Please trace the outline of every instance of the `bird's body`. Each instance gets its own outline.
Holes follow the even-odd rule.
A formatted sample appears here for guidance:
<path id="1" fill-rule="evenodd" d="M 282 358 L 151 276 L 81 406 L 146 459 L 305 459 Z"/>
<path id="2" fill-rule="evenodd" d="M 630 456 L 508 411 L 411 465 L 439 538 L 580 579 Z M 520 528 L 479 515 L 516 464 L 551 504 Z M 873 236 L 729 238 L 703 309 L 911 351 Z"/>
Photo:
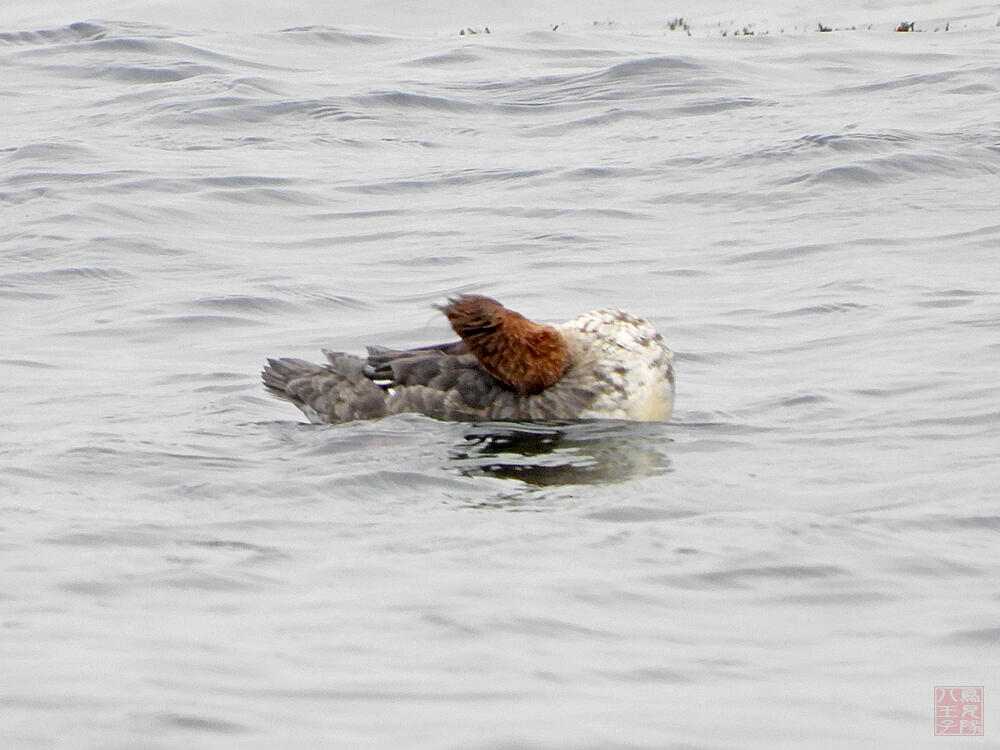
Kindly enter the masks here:
<path id="1" fill-rule="evenodd" d="M 674 396 L 673 355 L 648 321 L 618 310 L 604 309 L 585 314 L 559 326 L 539 325 L 485 297 L 464 294 L 440 308 L 461 338 L 459 342 L 402 351 L 370 347 L 367 358 L 328 350 L 326 364 L 314 364 L 296 359 L 270 359 L 261 376 L 269 391 L 299 407 L 313 423 L 329 423 L 375 418 L 413 411 L 442 420 L 511 420 L 522 421 L 610 419 L 662 422 L 670 417 Z"/>

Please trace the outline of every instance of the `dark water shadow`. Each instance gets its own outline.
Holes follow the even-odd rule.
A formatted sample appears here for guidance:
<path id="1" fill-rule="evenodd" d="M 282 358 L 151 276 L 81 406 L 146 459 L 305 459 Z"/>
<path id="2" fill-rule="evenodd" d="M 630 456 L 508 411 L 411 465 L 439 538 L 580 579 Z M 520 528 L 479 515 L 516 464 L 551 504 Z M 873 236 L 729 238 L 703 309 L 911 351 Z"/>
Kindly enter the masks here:
<path id="1" fill-rule="evenodd" d="M 671 462 L 664 449 L 672 442 L 663 425 L 612 421 L 563 423 L 506 423 L 502 422 L 480 423 L 463 427 L 462 438 L 448 450 L 448 465 L 464 476 L 518 480 L 529 485 L 544 487 L 578 484 L 607 484 L 666 473 L 672 470 Z"/>

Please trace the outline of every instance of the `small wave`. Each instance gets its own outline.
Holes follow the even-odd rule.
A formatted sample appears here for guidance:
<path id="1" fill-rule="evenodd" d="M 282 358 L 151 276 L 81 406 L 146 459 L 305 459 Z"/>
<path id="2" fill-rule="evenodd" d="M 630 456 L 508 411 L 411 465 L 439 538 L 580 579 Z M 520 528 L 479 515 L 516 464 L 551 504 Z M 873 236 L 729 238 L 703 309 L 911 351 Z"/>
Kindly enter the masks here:
<path id="1" fill-rule="evenodd" d="M 770 101 L 751 97 L 726 97 L 706 99 L 700 98 L 667 106 L 617 108 L 598 114 L 554 124 L 546 124 L 528 131 L 528 135 L 557 136 L 573 130 L 607 126 L 630 121 L 654 121 L 659 122 L 680 117 L 708 116 L 742 108 L 773 105 Z"/>
<path id="2" fill-rule="evenodd" d="M 838 186 L 850 185 L 865 186 L 874 186 L 882 183 L 889 179 L 889 175 L 870 168 L 858 165 L 845 165 L 826 168 L 815 172 L 801 174 L 780 182 L 779 184 L 788 185 L 804 182 L 812 184 L 822 184 Z"/>
<path id="3" fill-rule="evenodd" d="M 957 77 L 966 75 L 964 71 L 958 70 L 920 74 L 913 74 L 874 83 L 847 87 L 829 92 L 830 94 L 855 96 L 859 94 L 865 94 L 899 89 L 919 87 L 928 91 L 935 88 L 940 84 L 952 84 Z M 928 55 L 921 55 L 921 62 L 926 62 Z M 948 86 L 949 90 L 954 87 Z"/>
<path id="4" fill-rule="evenodd" d="M 169 730 L 178 729 L 184 730 L 228 735 L 248 733 L 252 731 L 249 725 L 228 721 L 218 718 L 178 713 L 166 713 L 155 716 L 157 722 Z"/>
<path id="5" fill-rule="evenodd" d="M 515 614 L 507 614 L 497 617 L 488 624 L 494 633 L 512 633 L 522 636 L 551 639 L 554 643 L 564 643 L 567 639 L 582 636 L 591 640 L 615 641 L 618 637 L 615 629 L 607 626 L 601 628 L 587 627 L 575 619 L 540 616 L 523 616 Z"/>
<path id="6" fill-rule="evenodd" d="M 929 175 L 958 176 L 1000 173 L 1000 165 L 994 165 L 984 161 L 933 154 L 902 153 L 892 156 L 878 157 L 854 164 L 838 165 L 800 174 L 777 181 L 779 185 L 805 184 L 841 188 L 845 186 L 871 187 L 914 179 L 926 179 Z"/>
<path id="7" fill-rule="evenodd" d="M 97 24 L 80 22 L 62 28 L 0 33 L 0 44 L 21 45 L 48 45 L 54 43 L 61 43 L 87 41 L 102 39 L 107 33 L 107 28 Z"/>
<path id="8" fill-rule="evenodd" d="M 734 255 L 726 259 L 726 264 L 730 265 L 751 262 L 765 262 L 789 260 L 796 260 L 813 255 L 831 253 L 841 250 L 844 246 L 834 243 L 814 243 L 816 244 L 802 245 L 755 251 Z"/>
<path id="9" fill-rule="evenodd" d="M 125 24 L 109 25 L 75 24 L 63 29 L 0 35 L 0 43 L 18 44 L 31 47 L 16 53 L 19 62 L 33 62 L 42 70 L 71 78 L 101 78 L 123 82 L 164 82 L 181 80 L 205 73 L 222 74 L 236 68 L 247 68 L 255 70 L 276 70 L 275 66 L 247 58 L 219 52 L 178 40 L 183 33 L 144 24 Z"/>
<path id="10" fill-rule="evenodd" d="M 312 193 L 300 190 L 265 188 L 244 188 L 237 190 L 222 190 L 210 191 L 206 193 L 206 198 L 222 201 L 227 203 L 257 206 L 292 205 L 297 206 L 322 206 L 328 204 L 325 199 Z"/>
<path id="11" fill-rule="evenodd" d="M 285 127 L 291 117 L 299 117 L 311 120 L 349 121 L 375 119 L 375 115 L 345 105 L 343 101 L 315 99 L 272 101 L 261 102 L 258 97 L 216 96 L 208 98 L 175 100 L 151 107 L 147 111 L 159 122 L 167 126 L 184 127 L 195 125 L 215 125 L 227 128 L 238 122 L 241 126 L 272 122 Z"/>
<path id="12" fill-rule="evenodd" d="M 275 295 L 279 301 L 284 302 L 290 299 L 292 304 L 301 303 L 309 307 L 320 309 L 349 310 L 372 310 L 372 304 L 360 298 L 343 295 L 332 294 L 326 286 L 320 286 L 312 287 L 301 284 L 290 286 L 275 284 L 267 284 L 263 288 Z"/>
<path id="13" fill-rule="evenodd" d="M 456 213 L 503 217 L 512 217 L 544 220 L 565 217 L 580 217 L 607 218 L 627 220 L 647 220 L 651 218 L 650 214 L 635 210 L 595 206 L 589 207 L 561 207 L 557 208 L 536 206 L 499 205 L 495 206 L 463 206 L 448 210 Z M 576 172 L 578 178 L 587 179 L 587 169 L 572 169 L 562 174 L 568 177 Z M 593 172 L 597 179 L 602 179 L 600 168 Z M 607 179 L 615 179 L 610 175 Z"/>
<path id="14" fill-rule="evenodd" d="M 412 93 L 401 91 L 376 91 L 358 96 L 352 97 L 352 101 L 363 108 L 388 106 L 394 109 L 405 110 L 425 110 L 455 112 L 473 112 L 482 110 L 482 104 L 455 98 Z"/>
<path id="15" fill-rule="evenodd" d="M 634 101 L 671 94 L 688 94 L 705 91 L 729 83 L 728 79 L 709 76 L 700 77 L 692 74 L 702 69 L 701 65 L 681 58 L 667 57 L 652 57 L 618 63 L 597 71 L 540 76 L 499 82 L 493 80 L 470 87 L 476 94 L 488 94 L 491 102 L 518 109 L 581 104 L 597 101 Z"/>
<path id="16" fill-rule="evenodd" d="M 463 169 L 456 172 L 450 172 L 435 176 L 429 176 L 423 179 L 389 180 L 377 183 L 360 184 L 340 187 L 342 191 L 376 194 L 399 194 L 417 192 L 464 185 L 478 185 L 528 179 L 549 173 L 545 170 L 537 170 Z"/>
<path id="17" fill-rule="evenodd" d="M 623 505 L 588 513 L 585 517 L 590 519 L 612 523 L 638 523 L 674 520 L 698 515 L 694 511 L 666 508 L 631 505 Z"/>
<path id="18" fill-rule="evenodd" d="M 948 643 L 956 643 L 975 647 L 980 650 L 983 646 L 1000 646 L 1000 628 L 988 628 L 952 631 L 942 638 Z"/>
<path id="19" fill-rule="evenodd" d="M 880 152 L 892 149 L 898 149 L 899 145 L 912 142 L 916 139 L 909 134 L 895 133 L 838 133 L 832 134 L 803 136 L 794 142 L 795 146 L 801 145 L 818 146 L 840 152 L 854 153 L 875 151 Z"/>
<path id="20" fill-rule="evenodd" d="M 212 329 L 221 327 L 244 326 L 253 326 L 263 324 L 258 320 L 242 316 L 215 314 L 202 314 L 200 315 L 187 315 L 167 316 L 158 318 L 156 322 L 180 326 L 187 330 Z"/>
<path id="21" fill-rule="evenodd" d="M 815 565 L 777 565 L 729 569 L 688 575 L 675 575 L 655 576 L 655 582 L 687 589 L 713 589 L 717 588 L 734 589 L 756 588 L 772 586 L 776 583 L 793 584 L 800 581 L 809 581 L 811 586 L 815 580 L 850 576 L 849 572 L 844 568 L 833 565 L 817 564 Z"/>
<path id="22" fill-rule="evenodd" d="M 915 307 L 934 308 L 950 308 L 966 306 L 975 302 L 975 299 L 967 295 L 958 295 L 943 293 L 936 295 L 934 299 L 919 300 L 912 303 Z"/>
<path id="23" fill-rule="evenodd" d="M 69 532 L 50 537 L 43 540 L 46 544 L 66 546 L 129 548 L 130 547 L 141 548 L 145 547 L 152 548 L 163 546 L 165 542 L 161 527 L 150 524 L 141 526 L 115 527 L 99 531 L 79 531 Z"/>
<path id="24" fill-rule="evenodd" d="M 290 309 L 292 305 L 282 300 L 272 297 L 268 297 L 245 295 L 225 296 L 204 298 L 188 303 L 189 306 L 197 308 L 206 308 L 212 310 L 226 311 L 234 313 L 267 313 L 278 312 Z"/>
<path id="25" fill-rule="evenodd" d="M 696 101 L 677 107 L 673 110 L 682 115 L 708 115 L 726 112 L 739 109 L 762 106 L 772 106 L 773 102 L 763 99 L 745 96 L 741 97 L 735 96 L 728 96 Z"/>
<path id="26" fill-rule="evenodd" d="M 132 275 L 117 269 L 98 267 L 67 267 L 40 271 L 13 272 L 0 276 L 0 283 L 9 283 L 16 284 L 27 283 L 48 286 L 80 285 L 89 287 L 112 285 L 135 279 Z"/>
<path id="27" fill-rule="evenodd" d="M 0 364 L 18 367 L 25 367 L 35 369 L 58 369 L 57 366 L 43 362 L 34 360 L 16 359 L 0 359 Z"/>
<path id="28" fill-rule="evenodd" d="M 170 573 L 146 581 L 147 585 L 159 588 L 165 588 L 212 592 L 238 592 L 245 591 L 249 592 L 258 590 L 266 586 L 260 579 L 249 574 L 237 575 L 225 575 L 202 571 L 189 573 Z"/>
<path id="29" fill-rule="evenodd" d="M 834 313 L 847 313 L 870 309 L 868 305 L 850 302 L 838 302 L 806 306 L 790 310 L 771 313 L 767 314 L 766 317 L 777 318 L 796 317 L 814 315 L 824 315 Z"/>
<path id="30" fill-rule="evenodd" d="M 225 72 L 222 68 L 193 63 L 179 62 L 167 67 L 156 67 L 142 64 L 130 65 L 81 66 L 71 65 L 44 65 L 44 70 L 70 78 L 102 79 L 124 83 L 141 84 L 171 83 L 206 74 L 221 74 Z"/>
<path id="31" fill-rule="evenodd" d="M 49 292 L 15 289 L 11 288 L 0 278 L 0 298 L 7 300 L 50 300 L 58 298 L 59 295 Z"/>
<path id="32" fill-rule="evenodd" d="M 355 44 L 370 45 L 387 43 L 396 40 L 392 36 L 354 31 L 348 31 L 334 27 L 322 26 L 306 26 L 283 29 L 279 33 L 299 41 L 325 45 L 336 45 Z"/>
<path id="33" fill-rule="evenodd" d="M 924 433 L 930 428 L 949 429 L 982 426 L 988 428 L 992 428 L 1000 422 L 1000 411 L 984 411 L 970 414 L 949 416 L 918 418 L 911 420 L 910 426 L 920 428 Z M 958 437 L 964 437 L 971 432 L 964 428 Z M 941 434 L 934 434 L 933 438 L 941 437 Z"/>
<path id="34" fill-rule="evenodd" d="M 96 155 L 96 151 L 88 146 L 70 141 L 57 142 L 45 141 L 44 142 L 30 143 L 9 149 L 3 157 L 5 162 L 27 161 L 50 162 L 66 163 L 81 158 L 90 158 Z"/>
<path id="35" fill-rule="evenodd" d="M 435 67 L 455 65 L 463 65 L 481 61 L 481 57 L 467 50 L 455 50 L 450 52 L 422 57 L 405 63 L 406 65 L 416 67 Z"/>

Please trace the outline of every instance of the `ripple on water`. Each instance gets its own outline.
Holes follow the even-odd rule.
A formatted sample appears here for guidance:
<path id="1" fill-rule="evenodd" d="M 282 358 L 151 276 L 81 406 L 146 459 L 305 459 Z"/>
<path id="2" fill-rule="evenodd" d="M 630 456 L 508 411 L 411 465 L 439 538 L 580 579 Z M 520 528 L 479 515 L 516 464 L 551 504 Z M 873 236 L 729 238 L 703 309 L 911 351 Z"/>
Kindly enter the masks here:
<path id="1" fill-rule="evenodd" d="M 480 88 L 508 105 L 533 108 L 583 104 L 596 101 L 639 101 L 649 97 L 658 97 L 669 91 L 688 94 L 707 90 L 722 85 L 724 81 L 712 76 L 700 77 L 694 73 L 704 68 L 701 64 L 687 59 L 675 57 L 653 57 L 616 63 L 600 70 L 581 73 L 577 72 L 502 82 L 482 83 Z"/>
<path id="2" fill-rule="evenodd" d="M 480 61 L 483 57 L 468 50 L 455 50 L 450 52 L 426 56 L 406 62 L 405 65 L 416 67 L 433 67 L 457 65 L 467 65 Z"/>
<path id="3" fill-rule="evenodd" d="M 62 164 L 99 157 L 100 152 L 96 149 L 78 142 L 69 141 L 62 142 L 45 141 L 25 144 L 7 149 L 3 152 L 3 161 L 9 163 L 23 161 L 46 162 L 53 162 Z"/>
<path id="4" fill-rule="evenodd" d="M 287 312 L 293 310 L 295 306 L 284 300 L 274 297 L 269 297 L 250 295 L 231 295 L 197 299 L 185 304 L 191 307 L 239 313 L 269 314 Z"/>
<path id="5" fill-rule="evenodd" d="M 0 43 L 30 45 L 50 45 L 57 42 L 78 42 L 104 38 L 108 31 L 107 27 L 93 23 L 79 22 L 61 28 L 38 30 L 0 33 Z"/>
<path id="6" fill-rule="evenodd" d="M 265 290 L 273 293 L 280 299 L 291 300 L 297 303 L 301 302 L 310 307 L 324 309 L 370 310 L 373 306 L 371 301 L 352 296 L 335 294 L 330 289 L 328 285 L 311 285 L 302 283 L 290 285 L 270 283 L 263 286 Z M 327 245 L 329 240 L 325 239 L 320 244 Z"/>
<path id="7" fill-rule="evenodd" d="M 349 31 L 333 27 L 315 25 L 283 29 L 279 33 L 292 39 L 297 43 L 306 43 L 322 45 L 374 45 L 391 43 L 398 38 L 387 35 Z"/>
<path id="8" fill-rule="evenodd" d="M 214 734 L 229 735 L 247 734 L 255 729 L 249 725 L 208 716 L 174 712 L 151 715 L 154 722 L 162 727 Z"/>
<path id="9" fill-rule="evenodd" d="M 89 294 L 111 290 L 133 285 L 137 278 L 132 274 L 120 269 L 104 267 L 69 267 L 35 271 L 22 271 L 4 274 L 0 274 L 0 297 L 46 300 L 72 294 Z"/>
<path id="10" fill-rule="evenodd" d="M 980 648 L 987 646 L 1000 647 L 1000 628 L 981 628 L 983 629 L 960 630 L 954 631 L 942 636 L 942 640 L 950 644 L 955 644 Z"/>

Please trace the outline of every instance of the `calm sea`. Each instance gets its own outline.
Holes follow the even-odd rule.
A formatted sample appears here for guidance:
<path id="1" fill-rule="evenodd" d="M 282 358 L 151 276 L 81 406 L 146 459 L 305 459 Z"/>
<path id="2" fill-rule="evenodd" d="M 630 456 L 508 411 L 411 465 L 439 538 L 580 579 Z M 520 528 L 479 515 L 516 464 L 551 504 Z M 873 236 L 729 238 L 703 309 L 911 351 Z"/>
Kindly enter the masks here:
<path id="1" fill-rule="evenodd" d="M 17 1 L 0 19 L 0 741 L 4 749 L 340 748 L 482 750 L 759 750 L 960 746 L 934 734 L 934 686 L 985 686 L 985 737 L 963 747 L 1000 748 L 1000 462 L 1000 33 L 994 7 L 937 2 L 929 20 L 857 2 L 827 19 L 763 12 L 676 19 L 651 4 L 640 17 L 569 6 L 488 27 L 488 13 L 426 16 L 398 1 L 401 16 L 356 5 L 344 21 L 299 2 L 291 23 L 210 1 L 204 18 L 191 0 L 174 9 L 41 12 Z M 257 377 L 265 356 L 322 357 L 320 350 L 442 343 L 453 336 L 432 305 L 458 292 L 490 294 L 533 319 L 558 321 L 611 305 L 651 318 L 677 354 L 676 416 L 667 424 L 451 424 L 411 414 L 375 422 L 316 427 L 262 391 Z"/>

